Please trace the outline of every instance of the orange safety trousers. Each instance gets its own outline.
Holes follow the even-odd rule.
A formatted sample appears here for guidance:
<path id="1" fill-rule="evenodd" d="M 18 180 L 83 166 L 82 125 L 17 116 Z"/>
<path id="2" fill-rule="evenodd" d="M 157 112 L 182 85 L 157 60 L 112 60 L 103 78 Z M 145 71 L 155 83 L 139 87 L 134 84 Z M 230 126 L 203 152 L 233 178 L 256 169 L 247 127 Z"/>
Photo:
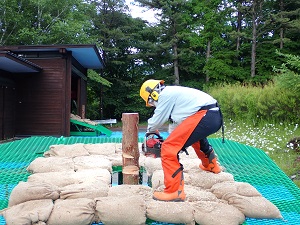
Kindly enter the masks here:
<path id="1" fill-rule="evenodd" d="M 161 154 L 162 166 L 164 174 L 164 181 L 165 187 L 164 192 L 168 193 L 172 193 L 178 190 L 180 185 L 181 175 L 178 171 L 181 167 L 179 160 L 178 154 L 198 124 L 205 115 L 208 110 L 201 110 L 196 113 L 192 115 L 185 119 L 182 123 L 178 125 L 165 141 L 162 144 L 161 150 Z M 197 156 L 200 152 L 200 147 L 197 146 L 197 150 L 195 149 Z"/>

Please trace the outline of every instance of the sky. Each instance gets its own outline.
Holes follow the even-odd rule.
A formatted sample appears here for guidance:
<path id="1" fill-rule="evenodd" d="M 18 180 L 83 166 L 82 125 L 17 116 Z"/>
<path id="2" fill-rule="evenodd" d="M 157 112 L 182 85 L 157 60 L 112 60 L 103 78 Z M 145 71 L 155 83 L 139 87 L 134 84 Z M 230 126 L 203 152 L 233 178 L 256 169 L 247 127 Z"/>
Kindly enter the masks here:
<path id="1" fill-rule="evenodd" d="M 144 20 L 146 20 L 151 23 L 153 23 L 157 22 L 157 21 L 154 16 L 154 14 L 155 14 L 153 10 L 148 10 L 145 8 L 139 7 L 132 4 L 134 4 L 133 2 L 135 1 L 131 0 L 126 0 L 126 2 L 130 9 L 132 17 L 135 18 L 139 17 L 140 18 Z"/>

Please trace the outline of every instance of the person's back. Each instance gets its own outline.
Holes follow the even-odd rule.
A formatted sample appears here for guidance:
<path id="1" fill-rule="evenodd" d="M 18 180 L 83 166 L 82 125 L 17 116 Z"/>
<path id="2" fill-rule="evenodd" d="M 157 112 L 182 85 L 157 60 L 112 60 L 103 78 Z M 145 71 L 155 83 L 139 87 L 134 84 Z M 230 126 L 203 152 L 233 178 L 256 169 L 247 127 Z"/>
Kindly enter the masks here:
<path id="1" fill-rule="evenodd" d="M 192 115 L 198 111 L 204 106 L 213 104 L 217 102 L 214 98 L 206 93 L 196 89 L 187 87 L 177 86 L 166 86 L 160 94 L 158 101 L 157 107 L 164 107 L 162 108 L 171 107 L 172 109 L 171 114 L 171 118 L 174 122 L 179 123 L 185 119 L 189 116 Z"/>

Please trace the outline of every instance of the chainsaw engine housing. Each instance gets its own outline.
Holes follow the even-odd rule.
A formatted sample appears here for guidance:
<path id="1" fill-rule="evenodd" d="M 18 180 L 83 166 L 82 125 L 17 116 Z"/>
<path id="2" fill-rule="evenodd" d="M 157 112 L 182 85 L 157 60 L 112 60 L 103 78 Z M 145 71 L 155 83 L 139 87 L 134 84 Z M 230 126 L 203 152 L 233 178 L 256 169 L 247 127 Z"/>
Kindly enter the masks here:
<path id="1" fill-rule="evenodd" d="M 146 133 L 145 138 L 145 140 L 143 144 L 142 145 L 142 150 L 145 156 L 147 156 L 157 158 L 161 157 L 161 147 L 163 140 L 163 138 L 159 135 L 155 133 Z"/>

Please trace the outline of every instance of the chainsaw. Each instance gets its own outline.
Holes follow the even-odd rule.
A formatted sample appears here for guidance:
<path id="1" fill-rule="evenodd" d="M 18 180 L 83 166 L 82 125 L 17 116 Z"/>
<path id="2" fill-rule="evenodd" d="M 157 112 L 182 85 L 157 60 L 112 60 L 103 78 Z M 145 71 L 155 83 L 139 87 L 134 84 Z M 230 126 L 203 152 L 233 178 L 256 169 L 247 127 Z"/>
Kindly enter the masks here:
<path id="1" fill-rule="evenodd" d="M 161 146 L 164 140 L 163 137 L 158 134 L 154 132 L 149 132 L 151 133 L 146 133 L 144 141 L 144 143 L 142 143 L 142 150 L 145 156 L 147 157 L 160 158 L 161 156 Z"/>

